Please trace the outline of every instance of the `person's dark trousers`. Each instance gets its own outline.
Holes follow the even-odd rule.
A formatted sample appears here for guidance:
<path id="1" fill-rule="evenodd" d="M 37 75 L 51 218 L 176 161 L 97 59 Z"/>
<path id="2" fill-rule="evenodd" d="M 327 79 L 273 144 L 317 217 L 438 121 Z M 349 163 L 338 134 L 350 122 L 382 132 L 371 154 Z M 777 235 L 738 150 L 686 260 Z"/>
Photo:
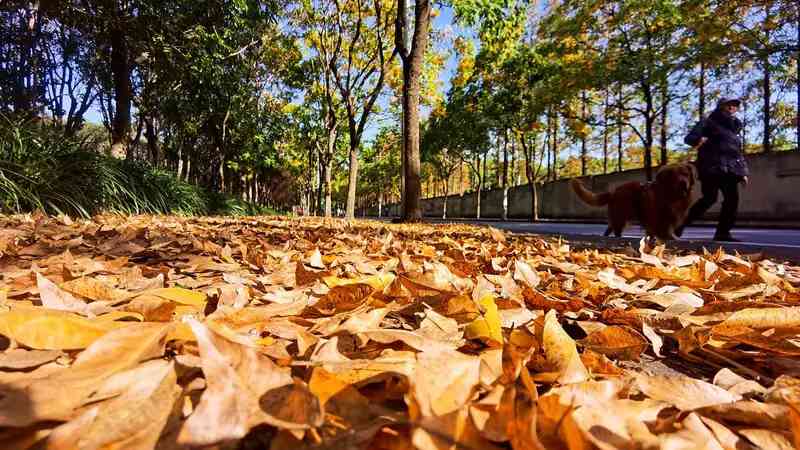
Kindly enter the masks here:
<path id="1" fill-rule="evenodd" d="M 707 175 L 701 178 L 701 185 L 702 197 L 691 208 L 687 217 L 680 231 L 691 223 L 701 218 L 706 212 L 710 208 L 716 203 L 718 196 L 718 192 L 721 191 L 723 196 L 723 200 L 718 223 L 715 235 L 717 237 L 728 237 L 735 223 L 738 208 L 739 198 L 738 184 L 742 178 L 731 174 L 720 174 L 718 175 Z"/>

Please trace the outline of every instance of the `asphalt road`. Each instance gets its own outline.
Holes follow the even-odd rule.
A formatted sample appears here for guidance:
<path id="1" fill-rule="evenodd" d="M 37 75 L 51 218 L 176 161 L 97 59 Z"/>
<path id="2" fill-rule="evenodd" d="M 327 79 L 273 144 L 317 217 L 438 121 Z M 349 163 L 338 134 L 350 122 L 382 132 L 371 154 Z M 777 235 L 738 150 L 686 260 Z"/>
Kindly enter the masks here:
<path id="1" fill-rule="evenodd" d="M 712 250 L 721 246 L 728 252 L 737 251 L 744 254 L 762 253 L 773 258 L 787 259 L 794 262 L 800 262 L 800 229 L 754 228 L 735 228 L 732 233 L 742 243 L 718 243 L 713 241 L 714 227 L 690 227 L 685 230 L 682 240 L 669 243 L 676 248 L 696 250 L 704 247 Z M 642 229 L 637 226 L 629 226 L 622 238 L 607 238 L 602 236 L 606 228 L 606 224 L 594 224 L 551 222 L 532 223 L 511 221 L 473 220 L 456 220 L 455 222 L 488 225 L 515 233 L 527 234 L 560 235 L 572 241 L 588 242 L 597 245 L 617 245 L 629 243 L 634 244 L 642 238 Z"/>

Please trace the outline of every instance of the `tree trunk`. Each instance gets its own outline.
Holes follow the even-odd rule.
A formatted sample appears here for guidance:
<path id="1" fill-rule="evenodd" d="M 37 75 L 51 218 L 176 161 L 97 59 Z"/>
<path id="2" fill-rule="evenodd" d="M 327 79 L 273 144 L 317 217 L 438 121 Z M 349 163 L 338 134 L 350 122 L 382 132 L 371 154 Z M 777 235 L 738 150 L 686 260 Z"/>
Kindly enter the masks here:
<path id="1" fill-rule="evenodd" d="M 702 120 L 705 116 L 705 75 L 706 71 L 705 62 L 701 60 L 700 65 L 699 78 L 698 82 L 699 86 L 699 103 L 698 107 L 699 115 L 699 119 L 697 120 Z"/>
<path id="2" fill-rule="evenodd" d="M 618 111 L 619 117 L 617 129 L 617 171 L 623 171 L 623 127 L 621 122 L 623 117 L 623 105 L 622 88 L 622 84 L 619 85 L 618 96 L 619 106 Z"/>
<path id="3" fill-rule="evenodd" d="M 459 162 L 459 195 L 463 197 L 464 193 L 464 187 L 463 166 L 463 162 Z"/>
<path id="4" fill-rule="evenodd" d="M 127 44 L 125 40 L 126 33 L 121 30 L 112 30 L 111 35 L 111 54 L 110 67 L 112 74 L 114 88 L 115 112 L 112 124 L 112 140 L 111 153 L 115 156 L 120 157 L 127 154 L 130 137 L 132 92 L 131 79 L 131 69 Z"/>
<path id="5" fill-rule="evenodd" d="M 764 154 L 772 151 L 771 135 L 772 131 L 771 121 L 772 117 L 771 104 L 771 78 L 770 49 L 764 48 L 760 50 L 763 52 L 761 64 L 764 73 L 763 86 L 763 138 L 762 145 Z M 765 7 L 764 29 L 766 34 L 765 38 L 765 42 L 771 43 L 770 28 L 766 26 L 771 19 L 772 15 L 771 7 L 771 3 L 768 2 Z"/>
<path id="6" fill-rule="evenodd" d="M 557 180 L 559 176 L 558 169 L 558 131 L 559 125 L 558 120 L 558 116 L 557 111 L 554 115 L 554 124 L 552 132 L 552 147 L 551 147 L 553 158 L 553 179 Z"/>
<path id="7" fill-rule="evenodd" d="M 531 213 L 530 222 L 536 222 L 539 220 L 538 209 L 538 195 L 535 180 L 535 175 L 533 171 L 533 165 L 534 149 L 529 147 L 525 138 L 524 133 L 520 139 L 525 159 L 525 170 L 531 195 Z"/>
<path id="8" fill-rule="evenodd" d="M 325 171 L 323 161 L 320 159 L 318 162 L 318 166 L 316 169 L 318 173 L 319 179 L 319 183 L 317 187 L 316 204 L 315 203 L 316 214 L 320 216 L 324 216 L 324 192 L 325 180 L 324 173 Z"/>
<path id="9" fill-rule="evenodd" d="M 225 191 L 226 186 L 225 181 L 225 170 L 224 172 L 225 161 L 224 157 L 221 157 L 219 162 L 218 171 L 218 176 L 219 182 L 220 192 L 224 193 Z"/>
<path id="10" fill-rule="evenodd" d="M 519 172 L 517 166 L 517 156 L 515 139 L 513 131 L 509 136 L 511 152 L 511 157 L 510 168 L 511 176 L 509 181 L 511 186 L 515 186 L 519 184 Z"/>
<path id="11" fill-rule="evenodd" d="M 332 216 L 332 202 L 331 171 L 331 160 L 327 159 L 323 167 L 324 187 L 324 217 L 329 218 Z"/>
<path id="12" fill-rule="evenodd" d="M 443 210 L 442 211 L 442 219 L 447 219 L 447 207 L 449 192 L 449 186 L 447 180 L 445 178 L 444 185 Z"/>
<path id="13" fill-rule="evenodd" d="M 609 103 L 609 92 L 607 88 L 604 93 L 604 105 L 603 112 L 604 116 L 603 139 L 603 174 L 608 174 L 608 137 Z"/>
<path id="14" fill-rule="evenodd" d="M 502 220 L 508 220 L 508 170 L 509 166 L 508 153 L 508 134 L 507 130 L 504 130 L 503 155 L 503 164 L 501 185 L 503 192 L 503 200 Z"/>
<path id="15" fill-rule="evenodd" d="M 177 146 L 177 177 L 179 180 L 182 179 L 183 173 L 183 165 L 184 165 L 182 153 L 182 146 L 178 145 L 180 146 Z"/>
<path id="16" fill-rule="evenodd" d="M 345 219 L 350 220 L 354 219 L 355 215 L 355 206 L 357 182 L 358 167 L 359 161 L 358 163 L 357 144 L 355 146 L 351 143 L 349 154 L 349 164 L 348 187 L 348 191 L 346 205 Z"/>
<path id="17" fill-rule="evenodd" d="M 154 167 L 158 167 L 160 165 L 161 155 L 156 128 L 153 118 L 145 118 L 145 134 L 152 162 Z"/>
<path id="18" fill-rule="evenodd" d="M 476 195 L 476 218 L 479 219 L 481 218 L 481 199 L 482 193 L 483 181 L 482 176 L 481 178 L 479 174 L 479 180 Z"/>
<path id="19" fill-rule="evenodd" d="M 763 137 L 762 144 L 763 152 L 768 153 L 772 151 L 771 142 L 771 121 L 772 117 L 771 106 L 771 68 L 768 55 L 767 53 L 762 62 L 764 74 L 763 87 L 763 114 L 762 118 L 763 122 Z"/>
<path id="20" fill-rule="evenodd" d="M 404 42 L 400 42 L 404 36 L 396 34 L 396 46 L 399 47 L 403 70 L 402 107 L 403 111 L 403 157 L 405 162 L 404 211 L 404 221 L 420 221 L 422 218 L 420 174 L 421 170 L 419 140 L 419 108 L 420 78 L 424 55 L 427 48 L 428 41 L 431 6 L 430 0 L 416 0 L 414 11 L 414 27 L 410 51 L 406 51 Z M 398 0 L 397 29 L 406 30 L 405 0 Z"/>
<path id="21" fill-rule="evenodd" d="M 664 80 L 662 84 L 661 95 L 662 102 L 660 118 L 660 165 L 666 165 L 668 162 L 668 151 L 667 147 L 668 143 L 668 125 L 667 120 L 668 114 L 669 98 L 668 85 L 667 80 Z"/>
<path id="22" fill-rule="evenodd" d="M 652 91 L 649 84 L 643 85 L 643 94 L 645 102 L 645 138 L 643 143 L 644 147 L 644 167 L 647 181 L 652 181 L 653 177 L 652 158 L 653 130 L 654 121 L 655 122 Z"/>
<path id="23" fill-rule="evenodd" d="M 587 115 L 587 97 L 586 90 L 583 90 L 581 94 L 581 117 L 582 125 L 580 138 L 581 142 L 581 153 L 580 157 L 581 161 L 581 176 L 586 176 L 587 172 L 588 153 L 587 148 L 587 138 L 584 127 L 586 127 Z"/>

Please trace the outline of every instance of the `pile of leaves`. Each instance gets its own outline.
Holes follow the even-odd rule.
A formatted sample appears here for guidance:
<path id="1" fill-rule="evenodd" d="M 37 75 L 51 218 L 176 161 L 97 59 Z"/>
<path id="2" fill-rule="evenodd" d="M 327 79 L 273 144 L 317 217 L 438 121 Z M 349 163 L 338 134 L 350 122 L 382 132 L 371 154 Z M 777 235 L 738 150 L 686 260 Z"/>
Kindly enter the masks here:
<path id="1" fill-rule="evenodd" d="M 789 449 L 800 443 L 800 268 L 760 257 L 713 253 L 678 255 L 662 248 L 614 253 L 595 250 L 574 251 L 566 242 L 508 235 L 494 229 L 463 226 L 390 225 L 374 222 L 351 223 L 318 219 L 133 217 L 107 216 L 77 222 L 66 217 L 0 216 L 0 336 L 0 449 L 170 449 L 174 448 L 367 449 L 651 449 Z"/>

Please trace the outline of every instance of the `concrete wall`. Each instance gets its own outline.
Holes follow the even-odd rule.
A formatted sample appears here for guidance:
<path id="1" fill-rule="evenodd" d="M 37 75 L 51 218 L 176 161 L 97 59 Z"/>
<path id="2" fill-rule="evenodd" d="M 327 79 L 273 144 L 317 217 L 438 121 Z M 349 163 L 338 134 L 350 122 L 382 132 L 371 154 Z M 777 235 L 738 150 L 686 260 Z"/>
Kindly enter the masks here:
<path id="1" fill-rule="evenodd" d="M 740 188 L 739 220 L 743 222 L 800 224 L 800 151 L 747 156 L 751 171 L 750 185 Z M 596 208 L 586 205 L 579 200 L 571 189 L 569 180 L 560 180 L 538 185 L 539 217 L 546 219 L 587 220 L 606 221 L 606 208 Z M 599 192 L 629 181 L 646 181 L 643 169 L 638 169 L 590 177 L 583 181 L 591 190 Z M 530 187 L 525 185 L 510 188 L 508 194 L 508 216 L 512 219 L 530 219 L 532 206 Z M 448 197 L 447 216 L 451 218 L 476 218 L 476 192 L 452 196 Z M 502 214 L 503 191 L 498 189 L 481 192 L 481 218 L 500 218 Z M 422 199 L 424 214 L 429 217 L 441 217 L 444 197 Z M 706 216 L 711 219 L 716 218 L 720 206 L 719 201 Z M 390 205 L 387 209 L 389 215 L 399 215 L 398 205 Z M 699 183 L 693 194 L 696 199 L 700 197 Z M 370 215 L 377 215 L 376 209 L 369 211 Z"/>

